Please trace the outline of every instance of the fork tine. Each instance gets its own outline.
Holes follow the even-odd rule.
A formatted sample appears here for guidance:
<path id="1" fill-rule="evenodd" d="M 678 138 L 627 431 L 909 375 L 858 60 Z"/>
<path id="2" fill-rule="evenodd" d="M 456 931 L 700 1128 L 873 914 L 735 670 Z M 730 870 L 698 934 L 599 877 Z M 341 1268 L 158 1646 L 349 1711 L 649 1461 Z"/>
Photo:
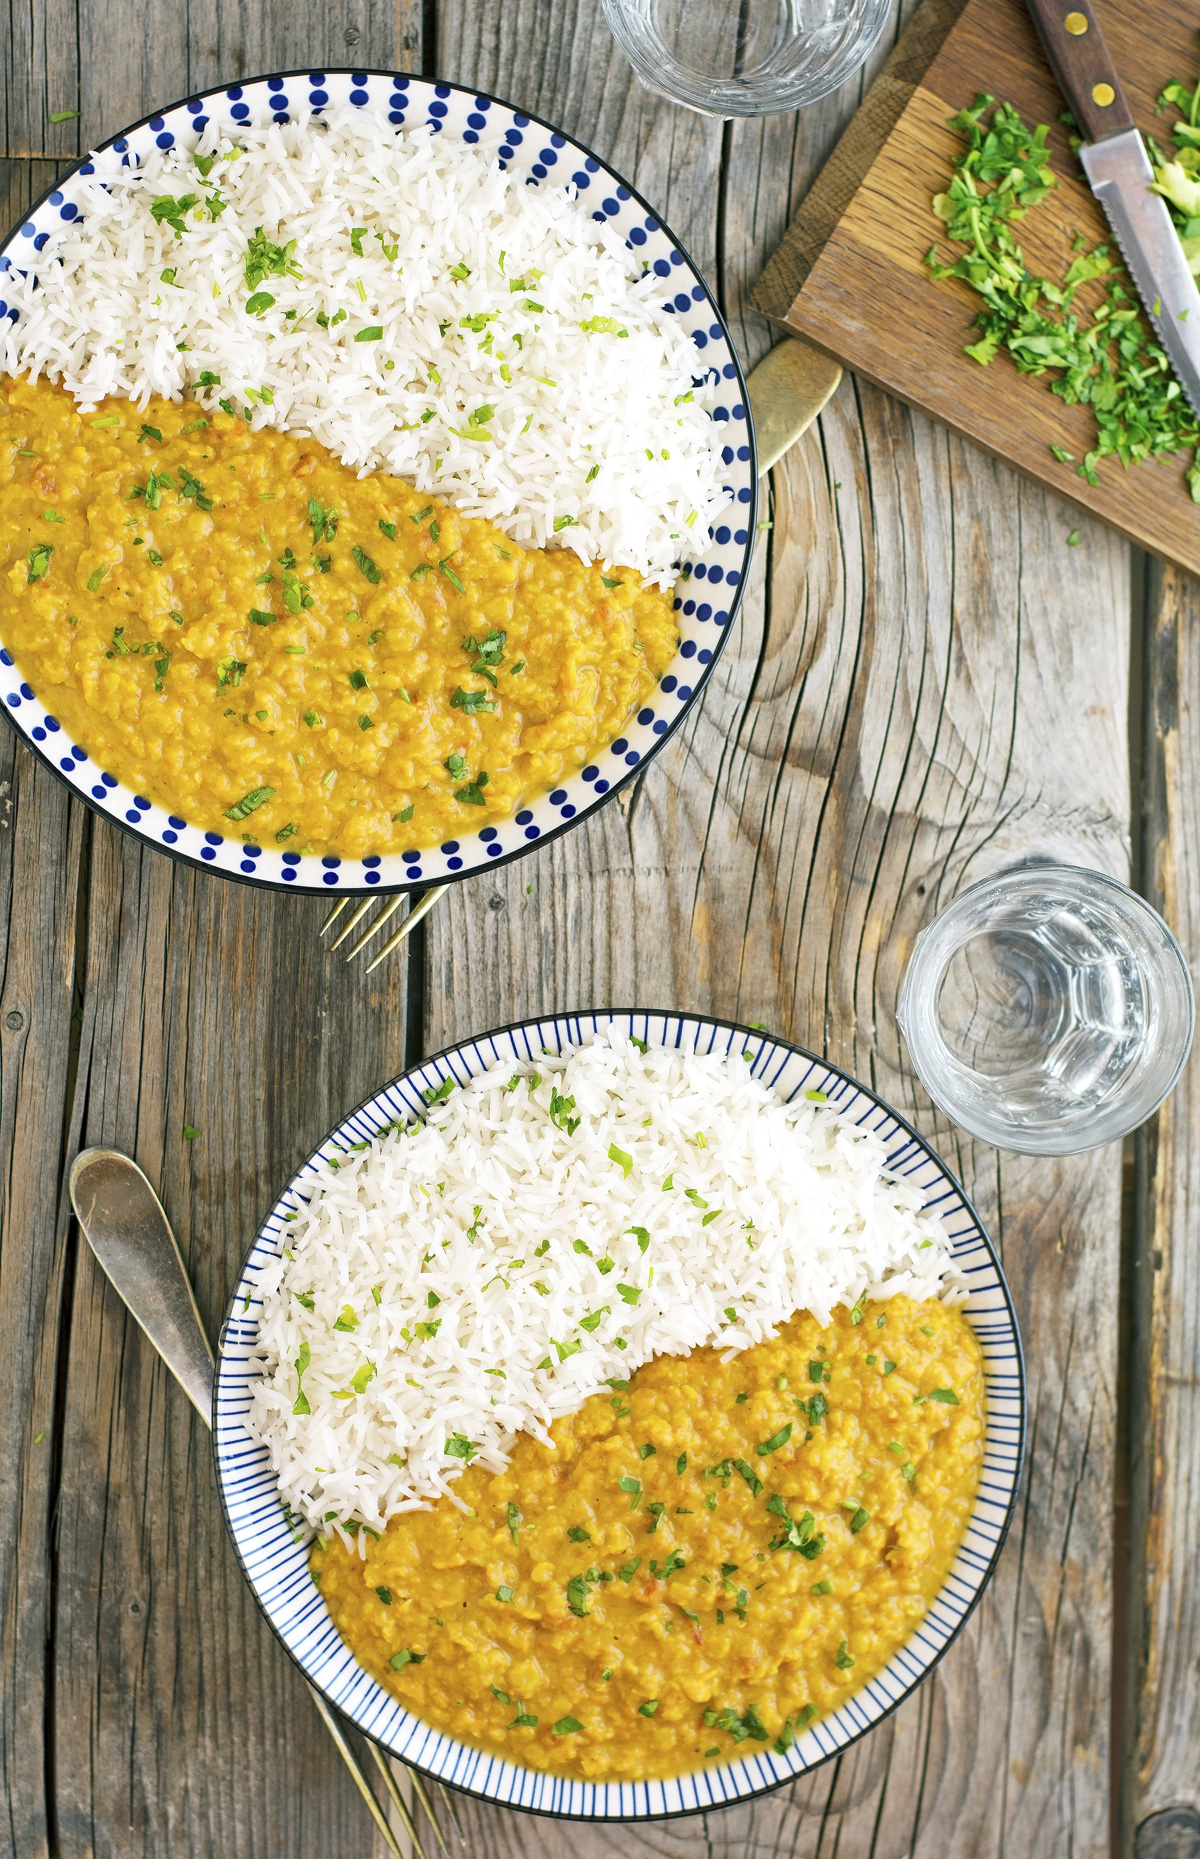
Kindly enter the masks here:
<path id="1" fill-rule="evenodd" d="M 398 893 L 383 908 L 368 931 L 348 953 L 346 959 L 349 963 L 364 948 L 396 911 L 404 900 L 404 893 Z"/>
<path id="2" fill-rule="evenodd" d="M 465 1849 L 467 1844 L 464 1832 L 451 1791 L 444 1783 L 438 1782 L 438 1789 L 450 1815 L 461 1846 Z"/>
<path id="3" fill-rule="evenodd" d="M 364 972 L 369 973 L 381 963 L 407 936 L 416 925 L 433 907 L 450 887 L 445 884 L 432 888 L 423 895 L 420 901 L 409 913 L 400 927 L 384 946 Z"/>
<path id="4" fill-rule="evenodd" d="M 331 951 L 339 947 L 342 942 L 348 937 L 370 908 L 375 899 L 369 894 L 360 903 L 354 911 L 340 934 L 330 945 Z"/>
<path id="5" fill-rule="evenodd" d="M 320 1693 L 310 1683 L 309 1688 L 321 1716 L 380 1832 L 382 1838 L 395 1859 L 404 1859 L 395 1835 L 340 1726 Z"/>
<path id="6" fill-rule="evenodd" d="M 388 1794 L 412 1843 L 416 1859 L 427 1859 L 411 1813 L 399 1789 L 391 1763 L 372 1742 L 371 1752 L 380 1771 Z M 416 1779 L 406 1767 L 403 1772 L 411 1779 Z"/>
<path id="7" fill-rule="evenodd" d="M 338 918 L 349 902 L 348 897 L 343 897 L 336 904 L 320 930 L 319 934 L 323 936 Z"/>
<path id="8" fill-rule="evenodd" d="M 449 1847 L 441 1828 L 432 1810 L 432 1806 L 422 1778 L 415 1770 L 409 1770 L 414 1789 L 414 1793 L 431 1825 L 445 1859 L 449 1859 Z"/>

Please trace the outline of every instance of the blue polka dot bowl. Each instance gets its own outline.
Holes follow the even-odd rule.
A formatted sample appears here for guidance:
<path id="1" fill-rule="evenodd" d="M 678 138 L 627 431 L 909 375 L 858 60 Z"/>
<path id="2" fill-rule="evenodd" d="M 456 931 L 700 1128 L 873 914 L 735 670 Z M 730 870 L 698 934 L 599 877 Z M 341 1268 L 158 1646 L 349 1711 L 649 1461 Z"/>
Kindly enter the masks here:
<path id="1" fill-rule="evenodd" d="M 249 1250 L 226 1310 L 214 1386 L 213 1450 L 224 1515 L 244 1573 L 278 1640 L 314 1685 L 365 1733 L 403 1762 L 482 1799 L 545 1815 L 611 1821 L 679 1816 L 731 1805 L 786 1785 L 849 1748 L 904 1702 L 931 1672 L 961 1631 L 993 1574 L 1015 1507 L 1023 1453 L 1026 1408 L 1023 1360 L 1013 1303 L 993 1246 L 958 1182 L 921 1137 L 870 1090 L 836 1067 L 779 1038 L 706 1016 L 653 1010 L 606 1010 L 546 1018 L 501 1028 L 438 1054 L 359 1105 L 320 1145 L 279 1196 Z M 963 1310 L 980 1344 L 986 1392 L 985 1450 L 978 1492 L 947 1580 L 910 1637 L 878 1674 L 782 1750 L 776 1742 L 749 1741 L 701 1770 L 660 1781 L 598 1783 L 551 1776 L 470 1746 L 420 1721 L 360 1667 L 339 1635 L 308 1570 L 308 1544 L 288 1527 L 268 1453 L 247 1431 L 259 1322 L 258 1271 L 286 1247 L 289 1222 L 317 1165 L 370 1141 L 389 1125 L 423 1115 L 427 1097 L 450 1078 L 461 1084 L 498 1063 L 525 1064 L 543 1052 L 586 1043 L 612 1027 L 650 1046 L 744 1055 L 754 1075 L 786 1101 L 818 1088 L 855 1124 L 879 1136 L 892 1174 L 912 1184 L 945 1225 L 958 1271 L 970 1287 Z"/>
<path id="2" fill-rule="evenodd" d="M 403 74 L 361 71 L 291 72 L 204 93 L 154 115 L 110 140 L 69 173 L 31 210 L 0 252 L 0 315 L 18 316 L 3 301 L 5 272 L 29 269 L 53 228 L 81 213 L 83 177 L 120 171 L 159 148 L 194 145 L 211 119 L 225 130 L 288 120 L 289 112 L 342 104 L 380 109 L 394 125 L 424 125 L 473 145 L 536 185 L 573 181 L 596 220 L 611 224 L 661 281 L 663 303 L 688 331 L 696 347 L 696 379 L 720 388 L 711 416 L 731 501 L 699 551 L 683 557 L 674 598 L 680 642 L 677 655 L 650 700 L 594 761 L 504 821 L 467 832 L 437 847 L 350 858 L 308 856 L 243 842 L 240 835 L 206 831 L 135 793 L 93 759 L 86 744 L 72 742 L 0 645 L 0 700 L 13 725 L 43 762 L 91 807 L 137 837 L 196 867 L 281 890 L 355 893 L 413 889 L 460 879 L 518 857 L 586 819 L 638 774 L 678 727 L 710 677 L 738 609 L 753 544 L 757 505 L 755 448 L 743 373 L 721 313 L 697 268 L 645 200 L 588 150 L 537 119 L 489 96 Z"/>

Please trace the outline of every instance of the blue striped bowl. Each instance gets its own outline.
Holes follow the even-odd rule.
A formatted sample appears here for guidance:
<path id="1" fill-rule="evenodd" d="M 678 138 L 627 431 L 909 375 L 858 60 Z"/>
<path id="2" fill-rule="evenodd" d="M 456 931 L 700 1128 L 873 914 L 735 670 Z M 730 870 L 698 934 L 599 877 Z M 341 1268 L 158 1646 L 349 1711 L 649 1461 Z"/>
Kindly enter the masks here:
<path id="1" fill-rule="evenodd" d="M 994 1569 L 1014 1508 L 1023 1450 L 1025 1419 L 1024 1369 L 1012 1301 L 993 1247 L 963 1191 L 922 1138 L 862 1084 L 802 1049 L 736 1025 L 686 1013 L 606 1011 L 549 1018 L 497 1030 L 435 1056 L 361 1105 L 325 1140 L 281 1195 L 249 1250 L 222 1329 L 214 1397 L 213 1437 L 217 1476 L 229 1531 L 247 1579 L 278 1638 L 308 1677 L 341 1712 L 398 1759 L 466 1792 L 506 1806 L 562 1817 L 613 1820 L 670 1817 L 732 1804 L 780 1786 L 845 1750 L 900 1704 L 928 1674 L 959 1633 Z M 410 1715 L 360 1667 L 340 1637 L 308 1572 L 308 1550 L 287 1528 L 268 1454 L 246 1431 L 259 1303 L 253 1271 L 285 1245 L 286 1216 L 300 1204 L 317 1161 L 335 1156 L 396 1120 L 424 1114 L 422 1091 L 452 1076 L 460 1084 L 501 1060 L 521 1061 L 591 1039 L 598 1028 L 614 1026 L 650 1044 L 753 1055 L 753 1073 L 787 1100 L 818 1087 L 849 1117 L 882 1137 L 892 1171 L 916 1184 L 949 1227 L 957 1266 L 972 1285 L 965 1311 L 982 1347 L 987 1396 L 986 1452 L 979 1493 L 951 1574 L 917 1630 L 883 1670 L 832 1714 L 814 1723 L 784 1756 L 767 1749 L 670 1780 L 605 1784 L 563 1779 L 521 1767 L 456 1740 Z"/>
<path id="2" fill-rule="evenodd" d="M 37 757 L 85 803 L 144 842 L 185 863 L 270 888 L 338 894 L 404 890 L 452 881 L 509 861 L 569 830 L 612 798 L 661 749 L 698 698 L 723 647 L 741 600 L 755 535 L 758 471 L 743 372 L 718 305 L 683 247 L 639 194 L 588 150 L 542 122 L 490 96 L 402 74 L 364 70 L 277 74 L 194 96 L 136 124 L 95 151 L 35 204 L 0 250 L 0 316 L 19 314 L 3 301 L 6 272 L 31 270 L 52 235 L 80 214 L 87 178 L 118 172 L 159 148 L 194 147 L 210 119 L 228 131 L 286 121 L 291 109 L 320 110 L 332 103 L 380 108 L 394 125 L 425 125 L 476 146 L 534 184 L 572 179 L 596 220 L 608 222 L 662 282 L 663 304 L 689 333 L 697 351 L 695 383 L 710 382 L 720 389 L 712 414 L 731 499 L 726 515 L 681 558 L 675 601 L 680 648 L 654 693 L 625 730 L 588 765 L 502 822 L 464 831 L 438 847 L 344 859 L 243 844 L 239 834 L 204 830 L 135 793 L 91 756 L 87 743 L 72 742 L 4 650 L 0 612 L 0 707 Z"/>

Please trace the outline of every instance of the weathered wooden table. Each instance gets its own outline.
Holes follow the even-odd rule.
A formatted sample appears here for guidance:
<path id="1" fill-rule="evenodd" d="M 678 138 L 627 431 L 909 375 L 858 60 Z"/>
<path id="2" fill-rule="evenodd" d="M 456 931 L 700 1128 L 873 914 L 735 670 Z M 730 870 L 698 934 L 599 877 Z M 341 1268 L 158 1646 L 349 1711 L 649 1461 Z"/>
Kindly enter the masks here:
<path id="1" fill-rule="evenodd" d="M 772 475 L 768 515 L 736 633 L 692 725 L 598 821 L 512 867 L 459 886 L 400 955 L 366 981 L 318 943 L 323 906 L 183 871 L 89 815 L 3 732 L 0 1356 L 8 1387 L 0 1462 L 1 1846 L 10 1854 L 314 1859 L 368 1851 L 373 1831 L 294 1671 L 257 1613 L 224 1535 L 203 1427 L 103 1282 L 69 1220 L 64 1164 L 83 1143 L 122 1146 L 159 1182 L 214 1330 L 236 1265 L 278 1185 L 342 1111 L 422 1052 L 520 1015 L 597 1004 L 681 1005 L 767 1023 L 855 1071 L 917 1121 L 956 1166 L 1000 1246 L 1019 1309 L 1030 1375 L 1029 1457 L 1017 1518 L 995 1580 L 961 1641 L 911 1703 L 842 1759 L 761 1803 L 697 1819 L 591 1831 L 463 1804 L 474 1855 L 643 1853 L 804 1859 L 1195 1858 L 1200 1850 L 1200 1585 L 1193 1574 L 1200 1498 L 1200 1276 L 1193 1215 L 1200 1166 L 1196 1069 L 1137 1143 L 1063 1161 L 1031 1161 L 972 1145 L 935 1115 L 909 1073 L 892 1016 L 913 936 L 957 887 L 1022 858 L 1058 856 L 1127 876 L 1166 911 L 1190 954 L 1200 953 L 1200 590 L 869 387 L 847 378 L 824 416 Z M 29 0 L 9 10 L 3 56 L 6 224 L 96 139 L 192 90 L 280 68 L 362 65 L 423 71 L 491 90 L 563 125 L 633 178 L 683 238 L 715 285 L 749 365 L 773 340 L 745 297 L 862 90 L 857 84 L 800 116 L 721 126 L 642 93 L 588 0 Z"/>

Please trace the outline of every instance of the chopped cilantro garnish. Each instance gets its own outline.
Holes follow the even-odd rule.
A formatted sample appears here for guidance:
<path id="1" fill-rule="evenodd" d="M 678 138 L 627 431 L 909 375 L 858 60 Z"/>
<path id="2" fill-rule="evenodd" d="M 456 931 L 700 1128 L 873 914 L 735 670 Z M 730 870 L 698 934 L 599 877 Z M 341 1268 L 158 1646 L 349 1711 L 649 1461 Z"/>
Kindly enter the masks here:
<path id="1" fill-rule="evenodd" d="M 735 1467 L 750 1488 L 752 1496 L 757 1497 L 763 1489 L 762 1483 L 751 1466 L 743 1459 L 739 1458 L 733 1462 Z"/>
<path id="2" fill-rule="evenodd" d="M 244 820 L 248 815 L 274 796 L 276 790 L 269 786 L 261 786 L 251 790 L 225 812 L 225 817 L 234 821 Z"/>
<path id="3" fill-rule="evenodd" d="M 494 714 L 499 706 L 491 698 L 486 690 L 468 692 L 458 686 L 450 699 L 450 707 L 458 709 L 468 716 L 481 713 Z"/>
<path id="4" fill-rule="evenodd" d="M 934 197 L 933 207 L 951 239 L 967 248 L 953 264 L 941 265 L 935 244 L 925 259 L 932 278 L 958 277 L 976 291 L 983 303 L 973 325 L 979 336 L 963 352 L 985 367 L 1004 350 L 1023 374 L 1055 373 L 1050 390 L 1065 402 L 1089 404 L 1096 419 L 1097 441 L 1075 469 L 1090 485 L 1098 483 L 1097 466 L 1104 457 L 1117 456 L 1124 465 L 1198 444 L 1200 425 L 1185 396 L 1178 393 L 1165 353 L 1137 305 L 1118 258 L 1108 241 L 1092 250 L 1079 249 L 1058 283 L 1031 274 L 1012 228 L 1054 188 L 1045 124 L 1031 132 L 1011 105 L 980 92 L 972 105 L 950 120 L 968 145 L 954 167 L 947 190 Z M 1082 312 L 1075 293 L 1092 280 L 1103 280 L 1105 296 L 1091 318 Z M 1193 500 L 1200 500 L 1200 462 L 1194 462 L 1186 473 Z"/>
<path id="5" fill-rule="evenodd" d="M 247 245 L 244 264 L 245 287 L 252 292 L 270 276 L 289 276 L 298 279 L 302 273 L 295 259 L 296 241 L 292 240 L 285 245 L 274 244 L 265 238 L 260 225 Z"/>

